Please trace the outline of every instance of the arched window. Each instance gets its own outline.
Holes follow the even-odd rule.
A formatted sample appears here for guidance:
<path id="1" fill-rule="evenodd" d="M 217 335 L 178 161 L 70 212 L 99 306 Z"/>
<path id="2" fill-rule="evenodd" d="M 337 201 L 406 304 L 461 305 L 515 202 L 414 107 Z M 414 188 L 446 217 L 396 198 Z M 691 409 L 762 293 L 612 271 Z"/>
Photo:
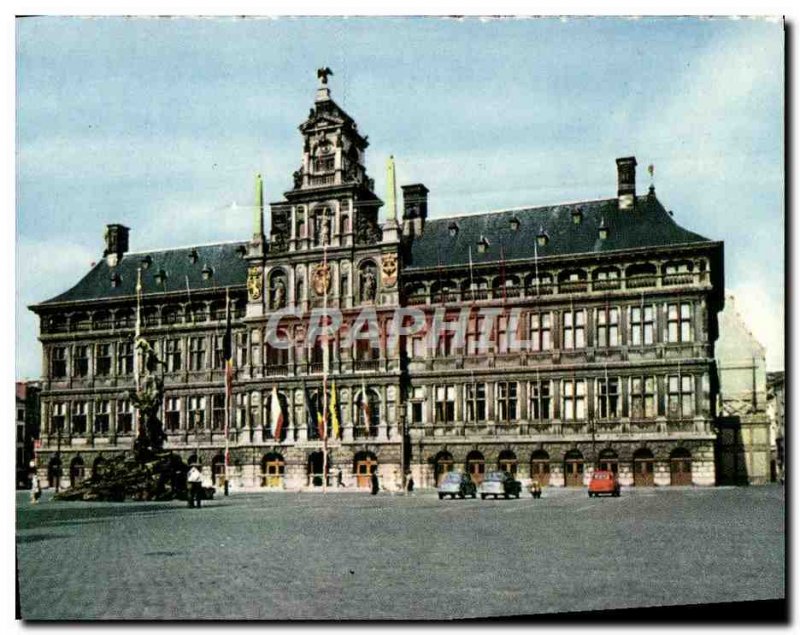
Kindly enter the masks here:
<path id="1" fill-rule="evenodd" d="M 690 451 L 685 448 L 675 448 L 670 455 L 670 484 L 678 486 L 683 485 L 692 485 L 692 456 Z"/>
<path id="2" fill-rule="evenodd" d="M 548 453 L 543 450 L 537 450 L 532 453 L 531 458 L 531 479 L 538 482 L 541 486 L 545 486 L 549 484 L 550 472 L 550 458 Z"/>
<path id="3" fill-rule="evenodd" d="M 575 449 L 566 453 L 564 457 L 564 466 L 565 486 L 570 487 L 581 487 L 583 484 L 584 460 L 582 453 L 579 450 Z"/>
<path id="4" fill-rule="evenodd" d="M 98 457 L 93 461 L 92 473 L 92 477 L 95 478 L 102 476 L 106 461 L 103 457 Z"/>
<path id="5" fill-rule="evenodd" d="M 655 265 L 651 263 L 637 263 L 627 267 L 625 275 L 627 289 L 656 286 L 656 282 L 657 270 Z"/>
<path id="6" fill-rule="evenodd" d="M 355 410 L 353 416 L 353 430 L 355 438 L 372 437 L 377 436 L 380 424 L 381 408 L 380 398 L 376 391 L 370 389 L 366 389 L 366 399 L 363 391 L 359 391 L 355 403 Z"/>
<path id="7" fill-rule="evenodd" d="M 434 475 L 435 485 L 438 487 L 443 476 L 454 469 L 454 463 L 452 455 L 448 452 L 443 450 L 438 453 L 434 458 L 433 462 L 434 466 Z"/>
<path id="8" fill-rule="evenodd" d="M 517 457 L 513 451 L 507 449 L 500 452 L 498 463 L 498 467 L 500 471 L 507 472 L 516 477 L 518 462 Z"/>
<path id="9" fill-rule="evenodd" d="M 74 487 L 85 479 L 85 465 L 83 460 L 80 456 L 76 456 L 70 463 L 70 487 Z"/>
<path id="10" fill-rule="evenodd" d="M 598 469 L 603 470 L 610 471 L 617 475 L 618 471 L 618 455 L 613 449 L 607 448 L 600 452 L 598 459 Z"/>

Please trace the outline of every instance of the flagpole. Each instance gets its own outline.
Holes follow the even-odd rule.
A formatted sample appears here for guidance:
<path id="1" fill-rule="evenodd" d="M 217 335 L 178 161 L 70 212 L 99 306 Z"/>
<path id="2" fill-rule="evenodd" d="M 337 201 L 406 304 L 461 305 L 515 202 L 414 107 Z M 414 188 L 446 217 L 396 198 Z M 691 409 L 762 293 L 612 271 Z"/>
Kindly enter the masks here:
<path id="1" fill-rule="evenodd" d="M 230 393 L 232 386 L 232 370 L 229 366 L 232 364 L 233 348 L 232 337 L 230 325 L 230 305 L 229 288 L 226 288 L 226 331 L 227 345 L 228 349 L 223 351 L 225 357 L 224 361 L 225 367 L 225 389 L 224 404 L 225 408 L 224 431 L 225 442 L 224 465 L 224 495 L 227 496 L 229 492 L 229 439 L 230 417 Z"/>
<path id="2" fill-rule="evenodd" d="M 327 379 L 329 360 L 329 352 L 327 336 L 322 340 L 323 348 L 323 473 L 322 477 L 323 485 L 323 494 L 327 493 L 328 451 L 328 406 Z M 328 290 L 327 267 L 327 242 L 323 242 L 323 270 L 325 278 L 323 281 L 323 318 L 325 322 L 326 334 L 328 329 L 327 316 L 327 294 Z M 327 223 L 327 217 L 323 217 L 323 222 Z"/>

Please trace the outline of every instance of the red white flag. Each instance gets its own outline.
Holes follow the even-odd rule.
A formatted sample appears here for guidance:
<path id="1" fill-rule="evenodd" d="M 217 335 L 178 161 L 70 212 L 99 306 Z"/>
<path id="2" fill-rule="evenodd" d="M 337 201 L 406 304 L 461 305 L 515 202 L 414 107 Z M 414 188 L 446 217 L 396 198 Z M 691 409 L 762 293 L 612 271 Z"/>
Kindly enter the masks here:
<path id="1" fill-rule="evenodd" d="M 362 377 L 361 401 L 365 431 L 369 434 L 371 425 L 371 409 L 370 409 L 368 396 L 365 381 Z"/>
<path id="2" fill-rule="evenodd" d="M 279 440 L 283 425 L 283 414 L 276 387 L 273 386 L 270 403 L 271 425 L 272 437 Z"/>

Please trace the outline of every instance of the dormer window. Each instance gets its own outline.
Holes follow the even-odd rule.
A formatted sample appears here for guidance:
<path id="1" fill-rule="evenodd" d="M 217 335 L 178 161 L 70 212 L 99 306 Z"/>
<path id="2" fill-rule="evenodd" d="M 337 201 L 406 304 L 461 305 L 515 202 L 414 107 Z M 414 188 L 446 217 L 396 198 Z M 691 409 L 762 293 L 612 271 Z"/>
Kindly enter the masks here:
<path id="1" fill-rule="evenodd" d="M 542 226 L 539 231 L 537 238 L 537 243 L 539 247 L 543 247 L 547 245 L 549 241 L 549 237 Z"/>
<path id="2" fill-rule="evenodd" d="M 167 272 L 163 269 L 159 269 L 154 275 L 155 282 L 159 285 L 164 285 L 166 281 L 167 277 Z"/>
<path id="3" fill-rule="evenodd" d="M 203 279 L 206 280 L 210 280 L 213 275 L 213 268 L 206 264 L 202 270 L 201 274 Z"/>
<path id="4" fill-rule="evenodd" d="M 574 225 L 580 225 L 582 221 L 583 217 L 583 212 L 581 208 L 575 208 L 572 212 L 572 220 Z"/>
<path id="5" fill-rule="evenodd" d="M 147 270 L 152 263 L 152 259 L 151 256 L 147 255 L 142 258 L 141 262 L 141 266 L 143 270 Z"/>
<path id="6" fill-rule="evenodd" d="M 111 286 L 115 288 L 118 287 L 121 283 L 121 276 L 116 272 L 111 274 Z"/>
<path id="7" fill-rule="evenodd" d="M 451 237 L 453 237 L 457 236 L 459 231 L 459 227 L 457 223 L 455 222 L 451 222 L 448 227 L 449 233 Z"/>
<path id="8" fill-rule="evenodd" d="M 520 228 L 520 223 L 519 219 L 515 216 L 510 219 L 510 227 L 512 231 L 516 231 Z"/>
<path id="9" fill-rule="evenodd" d="M 197 250 L 193 248 L 194 249 L 191 249 L 188 255 L 189 261 L 193 264 L 195 264 L 198 260 L 198 254 Z"/>
<path id="10" fill-rule="evenodd" d="M 242 258 L 246 255 L 247 251 L 246 247 L 243 245 L 239 245 L 236 249 L 235 251 L 237 255 L 241 258 Z"/>
<path id="11" fill-rule="evenodd" d="M 607 239 L 609 235 L 609 229 L 606 224 L 604 218 L 603 218 L 598 229 L 598 234 L 600 239 L 603 240 Z"/>
<path id="12" fill-rule="evenodd" d="M 488 250 L 489 243 L 488 239 L 484 236 L 481 236 L 477 244 L 477 249 L 479 253 L 484 253 Z"/>

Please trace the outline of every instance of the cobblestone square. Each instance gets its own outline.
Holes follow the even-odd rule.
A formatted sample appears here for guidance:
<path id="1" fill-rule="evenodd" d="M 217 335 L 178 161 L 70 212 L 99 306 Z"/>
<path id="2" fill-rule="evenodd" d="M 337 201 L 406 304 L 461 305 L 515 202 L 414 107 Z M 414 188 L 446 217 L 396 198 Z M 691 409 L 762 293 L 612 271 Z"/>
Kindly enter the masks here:
<path id="1" fill-rule="evenodd" d="M 53 503 L 48 492 L 37 506 L 22 492 L 17 497 L 17 546 L 22 617 L 29 620 L 134 619 L 442 619 L 784 598 L 785 586 L 784 490 L 777 486 L 744 488 L 623 489 L 621 498 L 588 499 L 584 490 L 547 489 L 541 500 L 438 500 L 434 492 L 421 492 L 412 497 L 385 493 L 374 496 L 354 491 L 322 493 L 231 493 L 196 511 L 178 503 Z"/>

